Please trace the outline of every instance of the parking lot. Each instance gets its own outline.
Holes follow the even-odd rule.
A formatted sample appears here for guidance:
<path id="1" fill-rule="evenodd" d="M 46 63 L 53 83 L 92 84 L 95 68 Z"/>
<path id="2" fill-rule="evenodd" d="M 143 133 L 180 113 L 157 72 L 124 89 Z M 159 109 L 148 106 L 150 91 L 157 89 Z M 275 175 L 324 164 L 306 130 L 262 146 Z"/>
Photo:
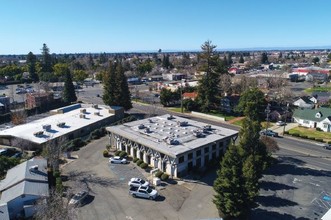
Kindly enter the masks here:
<path id="1" fill-rule="evenodd" d="M 179 180 L 167 182 L 156 188 L 160 195 L 155 201 L 133 197 L 129 195 L 128 190 L 129 188 L 127 184 L 130 178 L 135 177 L 140 177 L 147 179 L 150 175 L 131 162 L 128 164 L 109 164 L 107 158 L 102 157 L 102 152 L 108 143 L 108 136 L 99 140 L 94 141 L 77 152 L 73 152 L 73 157 L 78 157 L 63 167 L 63 173 L 68 174 L 71 180 L 65 183 L 74 187 L 73 192 L 77 192 L 82 189 L 87 188 L 90 190 L 90 195 L 86 202 L 87 203 L 78 209 L 78 219 L 133 219 L 137 220 L 142 219 L 195 219 L 214 218 L 218 217 L 217 211 L 211 200 L 213 191 L 211 185 L 210 179 L 198 183 Z"/>

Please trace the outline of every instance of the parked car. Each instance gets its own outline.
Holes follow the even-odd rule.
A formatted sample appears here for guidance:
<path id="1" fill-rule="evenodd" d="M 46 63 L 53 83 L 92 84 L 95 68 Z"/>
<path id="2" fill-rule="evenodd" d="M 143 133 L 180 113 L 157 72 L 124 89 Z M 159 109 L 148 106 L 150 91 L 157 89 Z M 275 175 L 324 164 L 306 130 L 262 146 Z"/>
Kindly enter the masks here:
<path id="1" fill-rule="evenodd" d="M 282 121 L 277 121 L 276 124 L 278 126 L 282 126 L 286 125 L 286 123 Z"/>
<path id="2" fill-rule="evenodd" d="M 278 137 L 278 133 L 271 130 L 267 130 L 265 129 L 260 131 L 260 135 L 264 135 L 274 137 Z"/>
<path id="3" fill-rule="evenodd" d="M 82 204 L 83 200 L 88 196 L 88 192 L 84 190 L 82 191 L 81 191 L 77 193 L 70 199 L 69 204 L 69 205 L 73 205 L 77 206 L 81 204 Z"/>
<path id="4" fill-rule="evenodd" d="M 124 158 L 117 156 L 113 156 L 115 157 L 111 157 L 109 160 L 109 163 L 124 164 L 128 163 L 126 162 L 128 161 Z"/>
<path id="5" fill-rule="evenodd" d="M 158 192 L 154 189 L 153 189 L 148 186 L 143 186 L 137 187 L 131 186 L 129 190 L 129 194 L 133 196 L 133 197 L 137 197 L 146 198 L 152 200 L 157 198 L 158 194 Z"/>
<path id="6" fill-rule="evenodd" d="M 324 149 L 331 150 L 331 144 L 324 144 L 322 145 Z"/>
<path id="7" fill-rule="evenodd" d="M 131 179 L 128 183 L 129 186 L 133 186 L 136 187 L 145 186 L 145 187 L 149 186 L 149 182 L 146 181 L 142 179 L 138 178 L 131 178 Z"/>

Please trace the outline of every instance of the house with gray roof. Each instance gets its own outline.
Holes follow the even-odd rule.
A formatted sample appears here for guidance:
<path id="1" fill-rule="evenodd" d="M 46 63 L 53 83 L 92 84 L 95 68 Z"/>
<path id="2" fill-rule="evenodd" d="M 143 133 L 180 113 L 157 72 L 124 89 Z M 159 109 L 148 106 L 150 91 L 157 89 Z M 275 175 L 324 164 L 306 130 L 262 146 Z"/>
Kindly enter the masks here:
<path id="1" fill-rule="evenodd" d="M 36 201 L 49 195 L 49 190 L 47 168 L 47 160 L 42 158 L 33 158 L 14 167 L 8 171 L 5 179 L 0 182 L 0 191 L 1 195 L 0 200 L 0 204 L 4 204 L 7 206 L 7 211 L 9 215 L 10 219 L 18 217 L 31 217 L 34 213 L 34 208 Z M 0 207 L 5 209 L 3 205 L 0 206 Z"/>
<path id="2" fill-rule="evenodd" d="M 326 132 L 331 132 L 331 108 L 320 107 L 322 108 L 312 109 L 297 109 L 294 111 L 293 118 L 295 122 L 299 123 L 299 125 L 304 127 L 311 128 L 318 128 Z"/>
<path id="3" fill-rule="evenodd" d="M 293 105 L 298 107 L 301 108 L 310 108 L 310 109 L 314 107 L 314 106 L 317 101 L 315 97 L 303 96 L 301 97 L 299 97 L 295 102 L 294 100 Z"/>

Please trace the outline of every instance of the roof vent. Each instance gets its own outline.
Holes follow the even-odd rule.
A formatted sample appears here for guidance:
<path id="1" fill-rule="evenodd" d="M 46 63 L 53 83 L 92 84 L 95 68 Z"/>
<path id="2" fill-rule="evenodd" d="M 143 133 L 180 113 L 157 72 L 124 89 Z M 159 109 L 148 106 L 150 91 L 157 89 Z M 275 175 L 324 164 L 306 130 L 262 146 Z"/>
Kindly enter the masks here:
<path id="1" fill-rule="evenodd" d="M 153 123 L 152 119 L 147 120 L 150 122 L 148 123 Z"/>
<path id="2" fill-rule="evenodd" d="M 80 114 L 79 117 L 81 118 L 85 118 L 85 114 Z"/>
<path id="3" fill-rule="evenodd" d="M 202 132 L 198 130 L 194 130 L 193 133 L 194 136 L 200 138 L 205 137 L 205 136 Z"/>
<path id="4" fill-rule="evenodd" d="M 173 115 L 171 115 L 166 118 L 169 120 L 170 120 L 174 119 Z"/>
<path id="5" fill-rule="evenodd" d="M 37 171 L 38 169 L 38 165 L 34 165 L 29 167 L 29 171 Z"/>
<path id="6" fill-rule="evenodd" d="M 98 111 L 93 113 L 95 114 L 93 115 L 100 116 L 100 112 Z"/>
<path id="7" fill-rule="evenodd" d="M 84 113 L 82 114 L 86 113 L 86 109 L 80 109 L 80 113 Z"/>
<path id="8" fill-rule="evenodd" d="M 138 129 L 144 129 L 146 127 L 142 124 L 141 123 L 138 127 Z"/>
<path id="9" fill-rule="evenodd" d="M 92 104 L 92 108 L 98 109 L 98 104 Z"/>

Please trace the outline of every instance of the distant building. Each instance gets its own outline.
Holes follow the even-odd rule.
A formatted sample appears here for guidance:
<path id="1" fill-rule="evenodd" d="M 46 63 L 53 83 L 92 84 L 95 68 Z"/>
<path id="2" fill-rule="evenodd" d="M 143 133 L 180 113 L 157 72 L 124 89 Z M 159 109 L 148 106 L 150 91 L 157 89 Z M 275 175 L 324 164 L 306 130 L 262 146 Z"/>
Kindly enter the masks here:
<path id="1" fill-rule="evenodd" d="M 194 101 L 197 97 L 198 95 L 198 93 L 196 92 L 184 92 L 182 96 L 184 100 L 186 99 L 190 99 Z"/>
<path id="2" fill-rule="evenodd" d="M 28 109 L 32 109 L 38 107 L 45 106 L 49 104 L 54 102 L 54 97 L 53 93 L 37 92 L 35 93 L 27 93 L 26 96 L 25 107 Z"/>

